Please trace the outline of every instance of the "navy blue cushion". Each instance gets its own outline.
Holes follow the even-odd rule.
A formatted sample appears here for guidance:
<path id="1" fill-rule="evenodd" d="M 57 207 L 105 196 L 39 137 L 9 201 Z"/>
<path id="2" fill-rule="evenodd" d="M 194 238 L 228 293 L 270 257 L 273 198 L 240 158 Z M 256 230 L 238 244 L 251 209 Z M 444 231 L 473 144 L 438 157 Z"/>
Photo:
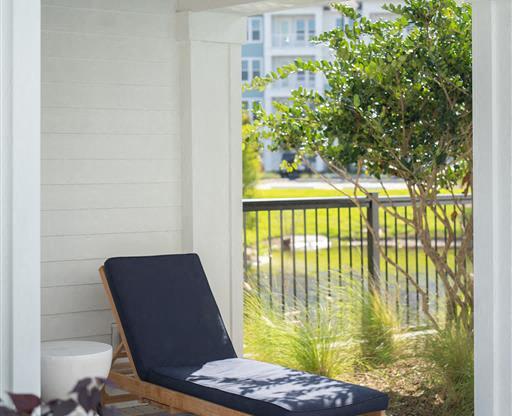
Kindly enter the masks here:
<path id="1" fill-rule="evenodd" d="M 291 416 L 296 414 L 302 416 L 353 416 L 387 409 L 388 403 L 387 395 L 371 389 L 334 380 L 266 363 L 246 359 L 234 358 L 210 362 L 201 366 L 167 367 L 154 368 L 147 377 L 150 382 L 230 408 L 257 416 Z"/>
<path id="2" fill-rule="evenodd" d="M 146 380 L 149 369 L 168 366 L 188 366 L 201 365 L 210 361 L 237 357 L 226 330 L 198 256 L 194 254 L 140 257 L 111 258 L 105 262 L 105 270 L 110 289 L 140 378 Z"/>

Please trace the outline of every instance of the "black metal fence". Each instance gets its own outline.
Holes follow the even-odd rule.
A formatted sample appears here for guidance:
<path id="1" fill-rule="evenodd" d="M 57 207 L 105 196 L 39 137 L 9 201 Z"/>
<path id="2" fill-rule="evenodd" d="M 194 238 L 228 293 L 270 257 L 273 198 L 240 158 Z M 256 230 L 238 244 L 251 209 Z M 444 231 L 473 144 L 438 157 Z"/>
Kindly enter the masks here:
<path id="1" fill-rule="evenodd" d="M 382 197 L 377 204 L 372 198 L 359 198 L 357 202 L 345 197 L 335 198 L 267 199 L 244 200 L 244 266 L 246 282 L 254 286 L 262 296 L 268 296 L 269 302 L 284 311 L 289 307 L 300 302 L 307 308 L 320 302 L 322 294 L 342 290 L 344 282 L 353 278 L 363 282 L 374 282 L 380 286 L 388 301 L 396 303 L 396 308 L 407 324 L 418 324 L 423 322 L 420 310 L 420 295 L 415 285 L 400 271 L 400 267 L 414 279 L 416 284 L 428 293 L 432 307 L 439 309 L 444 297 L 444 292 L 434 265 L 424 252 L 415 230 L 400 218 L 412 218 L 412 204 L 409 197 Z M 448 246 L 447 261 L 454 264 L 466 215 L 450 215 L 455 209 L 455 204 L 466 213 L 471 214 L 471 196 L 439 196 L 438 201 L 449 217 L 453 217 L 454 241 L 448 241 L 446 229 L 434 214 L 430 225 L 433 242 L 436 250 Z M 393 215 L 384 207 L 393 207 L 400 215 Z M 377 235 L 380 242 L 374 241 Z"/>

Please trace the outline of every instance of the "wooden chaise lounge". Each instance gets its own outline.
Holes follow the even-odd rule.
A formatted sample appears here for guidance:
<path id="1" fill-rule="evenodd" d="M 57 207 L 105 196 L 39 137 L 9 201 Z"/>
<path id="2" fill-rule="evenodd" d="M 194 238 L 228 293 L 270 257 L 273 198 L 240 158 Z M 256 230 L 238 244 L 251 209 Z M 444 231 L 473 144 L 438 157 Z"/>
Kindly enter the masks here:
<path id="1" fill-rule="evenodd" d="M 100 269 L 102 280 L 120 331 L 122 341 L 115 351 L 114 363 L 109 377 L 112 382 L 135 398 L 164 407 L 170 414 L 191 413 L 200 416 L 383 416 L 389 402 L 386 394 L 364 387 L 346 383 L 270 364 L 237 357 L 223 322 L 198 256 L 193 254 L 141 257 L 111 258 Z"/>

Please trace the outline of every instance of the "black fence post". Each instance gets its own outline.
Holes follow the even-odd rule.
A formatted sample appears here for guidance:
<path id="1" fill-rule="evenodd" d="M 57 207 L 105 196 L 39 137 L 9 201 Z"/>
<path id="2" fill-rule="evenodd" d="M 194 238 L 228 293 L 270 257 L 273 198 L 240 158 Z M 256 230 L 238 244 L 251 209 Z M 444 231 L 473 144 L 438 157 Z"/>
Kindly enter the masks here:
<path id="1" fill-rule="evenodd" d="M 379 197 L 379 193 L 371 193 L 369 199 L 368 198 L 369 204 L 367 210 L 368 227 L 367 228 L 367 240 L 368 248 L 367 253 L 368 257 L 367 260 L 369 276 L 369 283 L 373 288 L 378 289 L 380 288 L 380 262 L 379 239 L 379 232 L 380 228 L 379 219 L 379 202 L 378 204 Z"/>

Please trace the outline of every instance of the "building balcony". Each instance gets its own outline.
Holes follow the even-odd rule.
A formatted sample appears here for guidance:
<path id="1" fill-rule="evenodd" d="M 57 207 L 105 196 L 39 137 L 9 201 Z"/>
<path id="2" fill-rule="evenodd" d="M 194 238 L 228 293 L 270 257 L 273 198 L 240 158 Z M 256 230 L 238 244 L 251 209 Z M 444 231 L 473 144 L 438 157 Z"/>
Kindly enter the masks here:
<path id="1" fill-rule="evenodd" d="M 272 48 L 310 48 L 315 46 L 310 42 L 309 38 L 305 36 L 299 37 L 295 35 L 289 34 L 272 34 Z"/>

